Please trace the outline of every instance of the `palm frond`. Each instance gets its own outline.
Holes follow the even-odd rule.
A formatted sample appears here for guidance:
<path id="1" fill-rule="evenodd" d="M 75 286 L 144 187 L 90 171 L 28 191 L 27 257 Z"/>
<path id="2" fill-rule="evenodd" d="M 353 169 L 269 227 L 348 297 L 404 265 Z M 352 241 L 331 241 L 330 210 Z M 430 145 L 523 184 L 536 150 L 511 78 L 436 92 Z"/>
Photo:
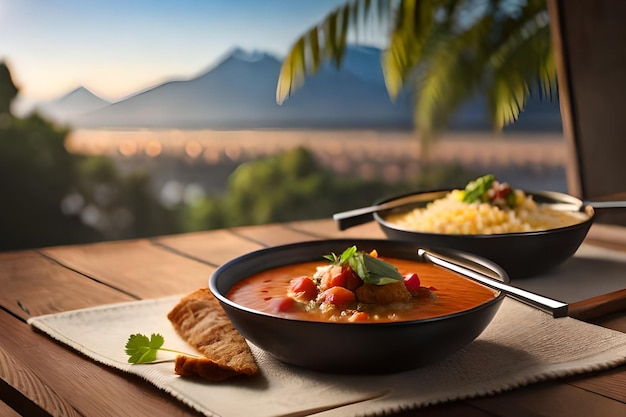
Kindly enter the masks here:
<path id="1" fill-rule="evenodd" d="M 414 121 L 417 129 L 422 139 L 426 143 L 446 128 L 454 112 L 462 102 L 476 94 L 479 90 L 483 79 L 483 67 L 487 56 L 481 46 L 493 23 L 491 16 L 485 16 L 461 34 L 454 34 L 446 30 L 438 30 L 431 35 L 428 46 L 425 51 L 423 73 L 417 82 L 414 96 L 417 101 L 414 107 Z"/>
<path id="2" fill-rule="evenodd" d="M 394 29 L 391 35 L 388 49 L 383 53 L 382 63 L 386 86 L 391 98 L 395 99 L 407 82 L 416 66 L 421 61 L 423 48 L 427 42 L 435 23 L 436 12 L 442 2 L 434 1 L 405 0 L 399 4 L 396 12 Z"/>
<path id="3" fill-rule="evenodd" d="M 428 141 L 447 127 L 450 119 L 461 103 L 478 93 L 486 94 L 494 128 L 501 129 L 518 118 L 530 94 L 537 86 L 541 95 L 551 98 L 556 91 L 556 70 L 550 36 L 545 0 L 527 0 L 517 3 L 506 0 L 351 0 L 329 13 L 324 20 L 301 36 L 292 47 L 282 65 L 276 92 L 276 101 L 281 103 L 303 84 L 306 76 L 316 73 L 323 62 L 329 61 L 339 68 L 345 55 L 347 38 L 351 31 L 358 34 L 363 27 L 377 24 L 382 27 L 391 27 L 388 46 L 380 59 L 389 96 L 394 99 L 410 85 L 415 100 L 414 117 L 416 128 L 423 140 Z"/>
<path id="4" fill-rule="evenodd" d="M 378 24 L 384 25 L 395 6 L 395 1 L 379 0 L 353 0 L 335 9 L 326 16 L 322 22 L 312 28 L 295 42 L 286 57 L 281 67 L 276 93 L 276 101 L 281 105 L 292 93 L 303 85 L 305 77 L 316 73 L 324 61 L 330 61 L 340 68 L 345 51 L 348 34 L 351 29 L 358 33 L 362 26 L 372 23 L 373 18 L 378 18 Z"/>
<path id="5" fill-rule="evenodd" d="M 499 130 L 505 126 L 517 120 L 535 86 L 538 86 L 541 94 L 550 98 L 556 90 L 556 68 L 554 62 L 554 53 L 551 45 L 547 11 L 539 10 L 536 14 L 527 16 L 517 21 L 509 21 L 507 35 L 495 49 L 489 60 L 489 66 L 488 70 L 492 79 L 486 89 L 494 127 Z"/>

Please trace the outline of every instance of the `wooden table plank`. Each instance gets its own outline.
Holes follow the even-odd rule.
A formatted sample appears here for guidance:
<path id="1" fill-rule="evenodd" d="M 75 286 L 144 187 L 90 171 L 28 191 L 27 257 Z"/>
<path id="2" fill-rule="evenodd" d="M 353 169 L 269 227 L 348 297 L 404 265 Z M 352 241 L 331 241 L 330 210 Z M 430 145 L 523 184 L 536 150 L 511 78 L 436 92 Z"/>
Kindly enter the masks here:
<path id="1" fill-rule="evenodd" d="M 20 414 L 19 414 L 12 408 L 7 404 L 3 402 L 0 402 L 0 416 L 7 417 L 20 417 Z M 35 417 L 39 417 L 38 416 L 31 414 L 29 414 L 29 416 Z M 24 415 L 26 414 L 21 414 Z"/>
<path id="2" fill-rule="evenodd" d="M 130 296 L 100 284 L 62 266 L 34 251 L 10 252 L 0 254 L 0 279 L 2 290 L 0 294 L 0 305 L 8 311 L 24 320 L 28 317 L 93 306 L 101 304 L 134 300 Z"/>
<path id="3" fill-rule="evenodd" d="M 450 402 L 452 403 L 447 403 L 409 410 L 403 411 L 389 415 L 395 417 L 460 417 L 497 417 L 493 413 L 487 412 L 464 402 Z"/>
<path id="4" fill-rule="evenodd" d="M 75 416 L 167 416 L 198 417 L 200 414 L 190 409 L 155 387 L 137 378 L 98 364 L 40 334 L 4 311 L 0 311 L 0 352 L 10 353 L 10 360 L 1 360 L 1 379 L 25 397 L 30 399 L 39 407 L 52 415 Z M 4 388 L 0 393 L 3 399 L 8 398 L 9 393 Z M 28 409 L 21 414 L 29 416 Z"/>
<path id="5" fill-rule="evenodd" d="M 618 400 L 626 404 L 626 393 L 625 389 L 626 385 L 626 364 L 613 370 L 603 372 L 593 375 L 587 375 L 572 382 L 570 384 L 601 395 Z"/>
<path id="6" fill-rule="evenodd" d="M 50 387 L 43 383 L 35 373 L 19 364 L 13 359 L 15 355 L 11 355 L 4 349 L 0 345 L 0 380 L 2 380 L 2 397 L 10 401 L 12 409 L 20 410 L 21 415 L 45 415 L 46 410 L 54 410 L 56 414 L 61 414 L 66 416 L 79 417 L 79 413 L 66 401 L 54 392 Z"/>
<path id="7" fill-rule="evenodd" d="M 237 235 L 267 247 L 320 239 L 318 237 L 308 233 L 290 228 L 289 224 L 285 223 L 283 224 L 274 224 L 261 227 L 255 226 L 239 227 L 230 230 Z"/>
<path id="8" fill-rule="evenodd" d="M 469 400 L 468 402 L 473 405 L 495 415 L 511 417 L 545 416 L 558 417 L 587 417 L 592 416 L 613 417 L 622 417 L 626 415 L 626 404 L 600 395 L 595 394 L 573 386 L 556 382 L 546 382 L 529 386 L 523 389 L 517 389 L 493 396 Z"/>
<path id="9" fill-rule="evenodd" d="M 188 293 L 207 284 L 209 276 L 215 268 L 192 259 L 186 258 L 165 248 L 154 244 L 147 240 L 108 242 L 76 246 L 64 246 L 42 249 L 42 253 L 61 264 L 105 284 L 138 298 L 156 298 L 176 294 Z"/>
<path id="10" fill-rule="evenodd" d="M 321 238 L 344 238 L 348 239 L 353 238 L 386 238 L 385 234 L 380 228 L 377 223 L 372 222 L 357 226 L 344 230 L 339 230 L 335 222 L 331 220 L 324 219 L 322 220 L 291 222 L 287 225 L 292 229 Z"/>
<path id="11" fill-rule="evenodd" d="M 217 267 L 234 258 L 249 252 L 262 248 L 263 245 L 238 235 L 227 229 L 220 230 L 162 237 L 152 239 L 156 243 L 174 251 L 202 261 Z"/>

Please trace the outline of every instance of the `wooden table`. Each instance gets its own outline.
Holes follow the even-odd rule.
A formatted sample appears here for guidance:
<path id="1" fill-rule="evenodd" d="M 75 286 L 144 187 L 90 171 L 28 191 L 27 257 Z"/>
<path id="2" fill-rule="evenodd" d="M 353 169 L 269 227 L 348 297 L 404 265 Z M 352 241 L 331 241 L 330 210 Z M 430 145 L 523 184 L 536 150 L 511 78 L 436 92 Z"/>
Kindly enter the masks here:
<path id="1" fill-rule="evenodd" d="M 0 416 L 198 416 L 196 412 L 144 381 L 98 364 L 32 330 L 26 322 L 27 317 L 111 303 L 159 297 L 189 292 L 206 285 L 212 271 L 229 259 L 260 248 L 299 241 L 333 237 L 384 237 L 376 224 L 371 223 L 340 232 L 332 220 L 308 221 L 235 228 L 148 239 L 45 248 L 34 250 L 0 253 L 0 376 Z M 586 416 L 626 416 L 626 365 L 613 370 L 561 380 L 540 383 L 494 396 L 451 403 L 402 413 L 396 416 Z M 592 320 L 606 327 L 626 332 L 626 309 L 621 301 L 613 309 L 621 310 Z M 595 244 L 593 229 L 585 242 Z M 612 245 L 626 251 L 626 243 Z"/>

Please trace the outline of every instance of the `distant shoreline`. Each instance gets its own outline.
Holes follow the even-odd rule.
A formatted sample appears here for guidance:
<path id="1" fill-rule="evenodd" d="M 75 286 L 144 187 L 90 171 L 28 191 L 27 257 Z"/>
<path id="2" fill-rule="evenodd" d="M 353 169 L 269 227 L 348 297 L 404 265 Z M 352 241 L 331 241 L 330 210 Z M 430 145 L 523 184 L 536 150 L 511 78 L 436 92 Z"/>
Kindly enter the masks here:
<path id="1" fill-rule="evenodd" d="M 252 156 L 272 155 L 299 146 L 305 146 L 315 152 L 323 154 L 366 154 L 392 160 L 399 158 L 423 158 L 423 150 L 415 131 L 361 130 L 293 130 L 289 129 L 273 130 L 243 130 L 239 131 L 198 129 L 147 129 L 123 130 L 77 129 L 68 136 L 67 147 L 70 152 L 84 154 L 117 155 L 125 145 L 134 156 L 158 147 L 165 154 L 180 154 L 191 146 L 200 154 L 238 149 L 239 154 L 244 152 Z M 489 161 L 499 164 L 524 165 L 538 163 L 546 165 L 564 165 L 566 160 L 566 149 L 564 135 L 560 132 L 508 132 L 500 133 L 471 131 L 467 132 L 447 132 L 429 146 L 428 157 L 431 161 L 457 162 L 464 164 Z"/>
<path id="2" fill-rule="evenodd" d="M 310 150 L 322 166 L 332 170 L 337 176 L 351 176 L 363 179 L 381 179 L 391 183 L 416 176 L 424 164 L 459 165 L 472 172 L 485 173 L 489 172 L 527 189 L 549 189 L 566 192 L 565 164 L 567 155 L 566 143 L 562 134 L 550 133 L 506 133 L 497 135 L 491 132 L 447 132 L 431 146 L 427 157 L 423 157 L 421 144 L 413 131 L 348 130 L 336 131 L 253 130 L 241 131 L 187 130 L 174 129 L 160 130 L 142 129 L 138 130 L 75 130 L 69 135 L 66 146 L 69 151 L 80 154 L 110 156 L 125 173 L 140 168 L 151 173 L 154 192 L 158 194 L 166 184 L 172 183 L 200 185 L 207 192 L 219 194 L 225 192 L 228 176 L 241 164 L 251 160 L 267 157 L 301 146 Z"/>

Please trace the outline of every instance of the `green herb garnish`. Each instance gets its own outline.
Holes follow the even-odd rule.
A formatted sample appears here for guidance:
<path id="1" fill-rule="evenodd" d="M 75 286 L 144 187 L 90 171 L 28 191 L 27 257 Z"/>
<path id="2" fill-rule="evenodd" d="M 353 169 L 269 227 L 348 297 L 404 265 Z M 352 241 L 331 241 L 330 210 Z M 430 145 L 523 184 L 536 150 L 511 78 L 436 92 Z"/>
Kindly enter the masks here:
<path id="1" fill-rule="evenodd" d="M 342 266 L 348 263 L 350 258 L 357 252 L 357 248 L 354 244 L 353 246 L 346 249 L 341 255 L 342 256 L 337 256 L 334 252 L 329 255 L 324 255 L 324 258 L 328 260 L 333 264 Z"/>
<path id="2" fill-rule="evenodd" d="M 518 203 L 517 193 L 509 184 L 498 182 L 493 174 L 488 174 L 475 180 L 468 183 L 464 190 L 461 191 L 459 199 L 464 202 L 470 204 L 478 202 L 481 203 L 488 203 L 494 206 L 501 207 L 515 208 Z"/>
<path id="3" fill-rule="evenodd" d="M 384 285 L 404 280 L 402 274 L 398 271 L 396 267 L 378 258 L 376 258 L 362 251 L 358 251 L 356 245 L 348 248 L 339 256 L 333 253 L 324 256 L 324 258 L 337 265 L 343 265 L 348 264 L 355 273 L 366 283 L 378 285 Z"/>
<path id="4" fill-rule="evenodd" d="M 162 347 L 164 343 L 164 338 L 162 335 L 153 333 L 150 338 L 148 336 L 141 334 L 132 334 L 129 338 L 126 344 L 125 349 L 126 354 L 130 356 L 128 362 L 133 364 L 148 363 L 156 361 L 157 353 L 159 350 L 172 352 L 189 356 L 196 356 L 183 352 Z"/>
<path id="5" fill-rule="evenodd" d="M 487 174 L 487 175 L 480 177 L 475 180 L 468 183 L 464 190 L 463 199 L 462 201 L 469 203 L 485 201 L 487 198 L 487 191 L 492 188 L 493 184 L 496 179 L 493 174 Z"/>

